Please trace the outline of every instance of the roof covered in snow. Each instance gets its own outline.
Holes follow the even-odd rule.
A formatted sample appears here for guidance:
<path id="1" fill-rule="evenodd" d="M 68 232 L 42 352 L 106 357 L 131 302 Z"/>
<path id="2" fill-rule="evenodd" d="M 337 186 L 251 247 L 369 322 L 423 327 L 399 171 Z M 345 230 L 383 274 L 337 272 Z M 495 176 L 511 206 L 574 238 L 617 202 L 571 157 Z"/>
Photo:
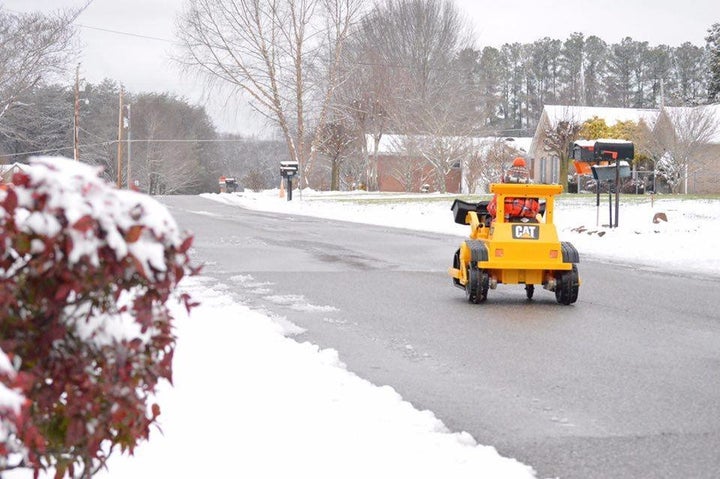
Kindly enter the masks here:
<path id="1" fill-rule="evenodd" d="M 0 173 L 4 173 L 8 171 L 10 171 L 14 169 L 19 169 L 21 170 L 27 167 L 28 165 L 22 163 L 14 162 L 16 163 L 8 164 L 0 164 Z"/>
<path id="2" fill-rule="evenodd" d="M 429 137 L 423 136 L 383 134 L 378 145 L 378 154 L 385 155 L 392 155 L 401 154 L 414 143 L 417 144 L 428 139 Z M 465 140 L 470 141 L 473 146 L 478 149 L 482 149 L 495 142 L 500 141 L 504 141 L 507 145 L 520 151 L 528 152 L 532 141 L 532 137 L 441 137 L 448 141 L 461 141 Z M 368 152 L 374 152 L 374 140 L 372 135 L 366 135 Z"/>

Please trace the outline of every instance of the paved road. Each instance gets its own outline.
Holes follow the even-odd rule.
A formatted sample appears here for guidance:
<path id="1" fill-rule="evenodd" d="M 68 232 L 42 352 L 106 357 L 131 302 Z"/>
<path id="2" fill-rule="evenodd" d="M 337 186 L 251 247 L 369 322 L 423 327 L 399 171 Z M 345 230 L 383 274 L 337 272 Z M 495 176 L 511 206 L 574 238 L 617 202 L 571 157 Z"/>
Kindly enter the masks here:
<path id="1" fill-rule="evenodd" d="M 206 264 L 204 273 L 229 284 L 234 295 L 251 305 L 285 317 L 308 331 L 297 338 L 336 349 L 350 370 L 378 385 L 389 384 L 419 409 L 430 409 L 453 431 L 467 431 L 483 444 L 495 445 L 503 456 L 513 457 L 536 468 L 539 478 L 720 478 L 720 279 L 689 277 L 581 260 L 580 273 L 582 283 L 578 302 L 570 307 L 557 304 L 552 293 L 538 289 L 532 302 L 525 301 L 523 287 L 500 285 L 483 305 L 467 304 L 462 290 L 452 287 L 446 272 L 461 238 L 318 219 L 247 211 L 195 197 L 161 197 L 183 227 L 196 233 L 195 257 Z"/>

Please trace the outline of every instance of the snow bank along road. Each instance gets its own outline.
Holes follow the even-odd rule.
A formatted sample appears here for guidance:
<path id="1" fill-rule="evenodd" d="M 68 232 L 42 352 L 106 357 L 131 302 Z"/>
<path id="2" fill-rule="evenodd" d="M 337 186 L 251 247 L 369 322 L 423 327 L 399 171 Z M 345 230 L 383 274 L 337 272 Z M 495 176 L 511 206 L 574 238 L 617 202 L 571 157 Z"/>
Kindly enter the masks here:
<path id="1" fill-rule="evenodd" d="M 194 231 L 196 259 L 206 264 L 203 274 L 220 279 L 242 302 L 287 319 L 307 330 L 297 338 L 336 349 L 350 370 L 376 384 L 389 384 L 418 408 L 432 410 L 451 430 L 466 430 L 481 443 L 496 446 L 500 453 L 534 467 L 541 478 L 674 477 L 715 478 L 720 467 L 720 392 L 716 371 L 720 362 L 720 329 L 715 298 L 720 297 L 720 282 L 712 278 L 692 278 L 584 261 L 579 265 L 582 282 L 578 303 L 568 308 L 557 304 L 552 293 L 538 289 L 532 302 L 525 301 L 523 288 L 500 285 L 483 305 L 467 304 L 462 291 L 452 287 L 446 272 L 459 237 L 269 213 L 252 212 L 195 197 L 162 198 L 182 227 Z"/>

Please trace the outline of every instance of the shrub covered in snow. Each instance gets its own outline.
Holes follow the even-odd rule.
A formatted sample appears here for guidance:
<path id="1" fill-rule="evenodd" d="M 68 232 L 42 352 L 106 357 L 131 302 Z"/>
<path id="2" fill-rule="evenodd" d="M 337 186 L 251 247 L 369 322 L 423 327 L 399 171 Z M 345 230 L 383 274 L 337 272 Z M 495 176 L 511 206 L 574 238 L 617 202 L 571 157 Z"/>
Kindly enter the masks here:
<path id="1" fill-rule="evenodd" d="M 147 436 L 160 411 L 152 398 L 159 380 L 172 381 L 172 360 L 175 344 L 172 318 L 165 303 L 173 297 L 175 287 L 184 275 L 193 273 L 188 254 L 192 237 L 181 234 L 169 212 L 152 198 L 135 192 L 116 189 L 99 178 L 97 169 L 72 160 L 45 157 L 33 159 L 26 171 L 16 174 L 11 185 L 0 192 L 0 471 L 23 466 L 37 471 L 53 468 L 59 477 L 89 477 L 115 449 L 130 451 Z M 192 305 L 188 295 L 177 296 L 189 309 Z"/>

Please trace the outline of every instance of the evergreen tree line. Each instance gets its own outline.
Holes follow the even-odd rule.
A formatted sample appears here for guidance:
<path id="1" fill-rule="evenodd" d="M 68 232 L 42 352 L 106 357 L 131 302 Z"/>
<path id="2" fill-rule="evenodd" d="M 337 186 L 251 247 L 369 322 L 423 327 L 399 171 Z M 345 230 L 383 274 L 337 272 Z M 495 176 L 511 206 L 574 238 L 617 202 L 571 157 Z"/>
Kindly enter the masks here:
<path id="1" fill-rule="evenodd" d="M 372 80 L 373 91 L 393 83 L 405 87 L 414 81 L 407 77 L 421 78 L 426 75 L 429 81 L 422 81 L 425 90 L 410 89 L 419 99 L 428 100 L 429 84 L 436 82 L 437 89 L 449 88 L 452 95 L 461 97 L 462 105 L 455 111 L 466 109 L 464 113 L 456 113 L 460 119 L 471 122 L 475 131 L 531 136 L 545 104 L 556 104 L 599 107 L 656 108 L 663 106 L 695 106 L 714 102 L 720 99 L 720 24 L 715 24 L 708 30 L 707 45 L 701 46 L 686 42 L 679 46 L 656 45 L 626 37 L 620 43 L 610 44 L 596 36 L 587 36 L 577 31 L 564 40 L 546 37 L 531 43 L 507 43 L 499 47 L 449 49 L 455 46 L 448 43 L 444 61 L 426 51 L 420 57 L 426 61 L 424 71 L 410 61 L 419 57 L 410 51 L 405 58 L 397 57 L 397 52 L 386 57 L 379 48 L 375 53 L 368 53 L 380 43 L 366 33 L 361 48 L 347 55 L 360 64 L 359 56 L 366 56 L 366 77 L 354 75 L 349 83 L 367 82 L 367 76 L 391 74 L 395 77 L 382 81 Z M 393 130 L 411 131 L 416 128 L 407 121 L 396 121 Z M 363 86 L 343 86 L 344 90 L 362 91 Z M 398 101 L 389 108 L 397 112 Z M 347 102 L 346 111 L 355 108 Z M 380 9 L 377 15 L 388 14 Z"/>
<path id="2" fill-rule="evenodd" d="M 717 45 L 712 43 L 709 35 L 707 47 L 701 47 L 688 42 L 676 47 L 665 45 L 650 46 L 647 42 L 626 37 L 619 43 L 609 44 L 597 36 L 586 37 L 577 31 L 564 40 L 544 38 L 528 44 L 504 44 L 500 48 L 486 47 L 479 50 L 469 49 L 461 52 L 457 61 L 461 69 L 467 71 L 470 90 L 476 92 L 472 99 L 484 120 L 484 127 L 499 130 L 512 130 L 531 135 L 545 104 L 557 104 L 602 107 L 655 108 L 662 106 L 694 106 L 714 101 L 718 87 L 713 85 L 711 67 L 713 58 L 717 57 Z M 718 26 L 714 26 L 716 36 Z"/>

